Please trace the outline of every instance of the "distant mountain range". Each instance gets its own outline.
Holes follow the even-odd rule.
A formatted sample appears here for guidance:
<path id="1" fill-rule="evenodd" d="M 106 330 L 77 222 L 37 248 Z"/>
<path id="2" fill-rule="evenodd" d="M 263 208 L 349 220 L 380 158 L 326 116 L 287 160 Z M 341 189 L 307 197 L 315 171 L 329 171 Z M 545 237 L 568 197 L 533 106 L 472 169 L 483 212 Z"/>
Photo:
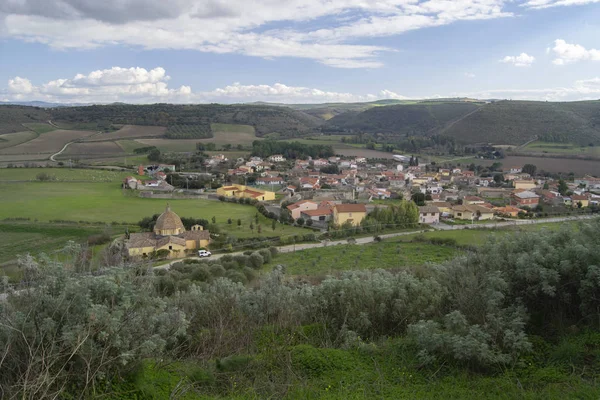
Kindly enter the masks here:
<path id="1" fill-rule="evenodd" d="M 481 100 L 465 98 L 450 99 L 408 100 L 384 100 L 360 103 L 290 104 L 271 103 L 180 105 L 166 104 L 134 105 L 119 103 L 107 105 L 77 105 L 40 102 L 22 102 L 15 105 L 0 105 L 0 134 L 23 130 L 23 123 L 33 122 L 60 121 L 72 124 L 127 124 L 169 126 L 174 124 L 203 125 L 212 123 L 245 124 L 254 126 L 259 137 L 289 138 L 320 134 L 344 134 L 349 135 L 368 133 L 390 137 L 408 138 L 414 136 L 448 135 L 455 138 L 457 142 L 465 144 L 484 143 L 519 145 L 534 139 L 555 142 L 563 142 L 600 145 L 600 101 L 560 102 L 512 101 L 506 100 Z"/>

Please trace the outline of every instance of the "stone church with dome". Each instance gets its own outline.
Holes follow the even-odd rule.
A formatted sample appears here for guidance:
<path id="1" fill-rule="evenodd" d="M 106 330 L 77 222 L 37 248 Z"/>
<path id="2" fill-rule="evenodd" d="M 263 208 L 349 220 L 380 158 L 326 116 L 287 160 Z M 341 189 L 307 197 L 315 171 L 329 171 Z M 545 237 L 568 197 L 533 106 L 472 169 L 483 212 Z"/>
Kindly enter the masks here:
<path id="1" fill-rule="evenodd" d="M 125 240 L 127 250 L 130 257 L 146 257 L 160 250 L 165 250 L 169 251 L 169 258 L 183 257 L 187 251 L 192 252 L 201 248 L 207 248 L 210 242 L 210 233 L 200 225 L 193 225 L 189 231 L 185 229 L 180 217 L 167 206 L 166 209 L 158 218 L 154 227 L 153 232 L 135 233 L 130 234 Z"/>

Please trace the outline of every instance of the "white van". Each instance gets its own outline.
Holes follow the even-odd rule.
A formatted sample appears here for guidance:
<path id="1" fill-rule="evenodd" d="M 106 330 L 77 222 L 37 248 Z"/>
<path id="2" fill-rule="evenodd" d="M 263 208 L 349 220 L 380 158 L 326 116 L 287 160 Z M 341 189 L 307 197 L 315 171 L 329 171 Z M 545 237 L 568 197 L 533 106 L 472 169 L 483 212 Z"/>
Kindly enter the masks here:
<path id="1" fill-rule="evenodd" d="M 211 252 L 206 250 L 199 250 L 198 252 L 198 256 L 201 257 L 209 257 L 211 256 Z"/>

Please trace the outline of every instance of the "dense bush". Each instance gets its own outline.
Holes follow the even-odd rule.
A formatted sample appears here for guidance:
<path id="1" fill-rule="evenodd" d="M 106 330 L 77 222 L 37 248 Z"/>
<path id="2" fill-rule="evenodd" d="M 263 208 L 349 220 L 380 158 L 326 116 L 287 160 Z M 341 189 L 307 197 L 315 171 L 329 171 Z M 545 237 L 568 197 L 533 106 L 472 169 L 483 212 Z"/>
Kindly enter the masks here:
<path id="1" fill-rule="evenodd" d="M 419 366 L 436 361 L 481 370 L 517 365 L 533 357 L 531 351 L 546 339 L 559 342 L 566 332 L 597 328 L 600 321 L 600 221 L 595 220 L 572 229 L 531 233 L 517 233 L 492 240 L 479 249 L 439 266 L 397 273 L 382 271 L 347 272 L 338 277 L 327 277 L 319 285 L 287 278 L 279 267 L 251 285 L 243 285 L 254 279 L 256 266 L 267 259 L 267 250 L 216 260 L 176 264 L 168 271 L 152 272 L 136 268 L 99 271 L 96 275 L 77 275 L 46 259 L 22 258 L 21 263 L 29 289 L 10 294 L 0 306 L 0 349 L 7 349 L 0 358 L 0 384 L 6 397 L 44 398 L 51 394 L 61 397 L 65 388 L 80 393 L 92 393 L 96 385 L 106 377 L 117 380 L 145 357 L 172 359 L 194 357 L 206 360 L 222 359 L 246 354 L 263 340 L 277 341 L 284 347 L 302 343 L 301 326 L 319 326 L 319 345 L 353 347 L 372 352 L 368 344 L 387 337 L 404 337 L 417 347 Z M 549 357 L 559 361 L 586 354 L 569 343 L 557 347 Z M 539 379 L 552 379 L 551 371 Z"/>

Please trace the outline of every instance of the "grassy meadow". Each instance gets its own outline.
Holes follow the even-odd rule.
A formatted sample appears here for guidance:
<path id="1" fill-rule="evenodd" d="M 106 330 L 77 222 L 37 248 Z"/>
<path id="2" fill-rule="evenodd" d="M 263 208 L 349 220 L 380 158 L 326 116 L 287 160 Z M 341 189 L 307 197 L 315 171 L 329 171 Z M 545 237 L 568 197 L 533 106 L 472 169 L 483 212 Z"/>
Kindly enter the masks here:
<path id="1" fill-rule="evenodd" d="M 147 199 L 138 197 L 136 192 L 122 189 L 120 181 L 132 173 L 128 172 L 74 169 L 34 169 L 0 169 L 0 201 L 3 206 L 0 210 L 0 220 L 8 218 L 27 218 L 40 221 L 61 220 L 91 222 L 118 222 L 135 223 L 143 218 L 163 211 L 167 202 L 171 204 L 172 209 L 182 217 L 204 218 L 209 220 L 214 216 L 219 227 L 239 237 L 248 237 L 258 235 L 249 228 L 250 222 L 254 220 L 256 209 L 251 206 L 197 199 Z M 264 236 L 305 234 L 308 230 L 279 225 L 273 233 L 270 220 L 259 214 L 259 221 Z M 41 171 L 57 178 L 56 182 L 35 182 L 36 177 Z M 243 222 L 240 228 L 235 222 L 238 218 Z M 30 180 L 32 182 L 8 182 L 8 181 Z M 232 219 L 234 223 L 228 224 L 228 218 Z M 70 181 L 89 181 L 87 182 L 68 182 Z"/>
<path id="2" fill-rule="evenodd" d="M 32 131 L 22 131 L 24 132 L 9 133 L 0 135 L 0 149 L 12 147 L 26 142 L 37 138 L 38 134 Z"/>
<path id="3" fill-rule="evenodd" d="M 528 144 L 521 149 L 521 152 L 546 153 L 551 154 L 576 155 L 600 156 L 600 146 L 582 146 L 570 143 L 556 143 L 536 141 Z"/>
<path id="4" fill-rule="evenodd" d="M 24 126 L 38 134 L 42 134 L 50 132 L 56 130 L 57 128 L 45 123 L 24 123 L 23 126 Z"/>
<path id="5" fill-rule="evenodd" d="M 292 275 L 320 275 L 331 274 L 347 270 L 386 269 L 392 269 L 424 265 L 428 263 L 439 263 L 453 258 L 460 251 L 454 247 L 434 245 L 427 243 L 411 243 L 397 239 L 390 239 L 382 242 L 363 245 L 338 245 L 279 254 L 266 268 L 270 271 L 274 265 L 281 265 L 285 266 L 286 273 Z"/>

